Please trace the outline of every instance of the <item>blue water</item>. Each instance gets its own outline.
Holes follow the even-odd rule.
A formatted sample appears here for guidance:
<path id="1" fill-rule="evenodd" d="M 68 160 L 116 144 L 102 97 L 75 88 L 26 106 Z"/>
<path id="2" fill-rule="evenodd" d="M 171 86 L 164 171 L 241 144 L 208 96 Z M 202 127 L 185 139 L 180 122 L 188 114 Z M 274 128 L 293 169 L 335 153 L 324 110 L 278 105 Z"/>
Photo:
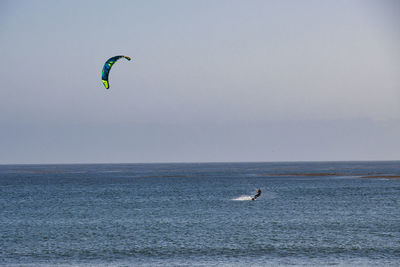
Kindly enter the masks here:
<path id="1" fill-rule="evenodd" d="M 296 163 L 122 164 L 80 165 L 0 165 L 0 266 L 7 266 L 178 266 L 270 266 L 283 265 L 398 266 L 400 262 L 400 179 L 386 179 L 391 175 L 400 175 L 400 162 L 302 162 Z M 256 201 L 248 201 L 258 187 L 264 192 Z"/>

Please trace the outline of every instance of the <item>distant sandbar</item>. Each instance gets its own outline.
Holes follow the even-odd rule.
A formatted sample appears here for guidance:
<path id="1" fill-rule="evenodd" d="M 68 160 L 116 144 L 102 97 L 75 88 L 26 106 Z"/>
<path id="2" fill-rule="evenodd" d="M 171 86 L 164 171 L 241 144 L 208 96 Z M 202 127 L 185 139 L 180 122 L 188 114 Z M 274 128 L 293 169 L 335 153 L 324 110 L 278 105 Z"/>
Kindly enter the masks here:
<path id="1" fill-rule="evenodd" d="M 386 179 L 400 179 L 400 175 L 395 174 L 395 175 L 382 174 L 382 175 L 377 174 L 373 174 L 369 175 L 364 173 L 365 174 L 354 174 L 334 173 L 272 173 L 270 174 L 260 174 L 263 176 L 295 176 L 312 177 L 333 176 L 342 176 L 346 177 L 347 176 L 352 177 L 357 176 L 361 178 L 373 178 L 377 179 L 381 178 Z"/>
<path id="2" fill-rule="evenodd" d="M 400 175 L 371 175 L 369 176 L 363 176 L 360 178 L 379 178 L 383 179 L 381 178 L 386 179 L 400 179 Z"/>

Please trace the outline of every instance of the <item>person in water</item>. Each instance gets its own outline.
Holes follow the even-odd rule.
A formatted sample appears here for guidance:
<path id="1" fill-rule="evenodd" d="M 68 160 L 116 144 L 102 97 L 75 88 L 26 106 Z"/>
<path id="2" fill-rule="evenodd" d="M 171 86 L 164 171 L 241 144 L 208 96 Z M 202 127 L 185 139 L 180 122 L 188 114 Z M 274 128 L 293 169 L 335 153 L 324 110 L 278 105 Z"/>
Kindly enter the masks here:
<path id="1" fill-rule="evenodd" d="M 257 189 L 257 193 L 252 199 L 252 200 L 256 200 L 261 194 L 261 189 L 259 189 L 261 188 Z"/>

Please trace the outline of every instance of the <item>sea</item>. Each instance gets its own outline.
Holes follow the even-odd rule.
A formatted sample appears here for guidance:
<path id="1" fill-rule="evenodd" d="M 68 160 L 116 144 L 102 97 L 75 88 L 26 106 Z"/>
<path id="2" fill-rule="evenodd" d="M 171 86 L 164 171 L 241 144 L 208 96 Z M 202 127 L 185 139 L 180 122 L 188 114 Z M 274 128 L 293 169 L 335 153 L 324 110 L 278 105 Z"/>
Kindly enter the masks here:
<path id="1" fill-rule="evenodd" d="M 400 161 L 377 162 L 295 162 L 207 163 L 123 164 L 22 165 L 0 165 L 0 266 L 400 266 Z M 256 201 L 251 200 L 259 187 L 263 192 Z"/>

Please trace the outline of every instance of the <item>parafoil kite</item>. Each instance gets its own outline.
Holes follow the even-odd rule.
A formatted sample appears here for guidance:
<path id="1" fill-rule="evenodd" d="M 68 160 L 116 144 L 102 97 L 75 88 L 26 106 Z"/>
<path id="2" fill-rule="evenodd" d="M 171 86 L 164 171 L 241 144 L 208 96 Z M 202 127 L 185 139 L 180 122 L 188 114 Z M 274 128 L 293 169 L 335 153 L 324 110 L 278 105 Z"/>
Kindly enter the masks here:
<path id="1" fill-rule="evenodd" d="M 102 81 L 106 89 L 110 88 L 109 87 L 109 83 L 108 79 L 111 68 L 115 62 L 121 58 L 125 58 L 126 59 L 130 62 L 131 58 L 127 56 L 119 55 L 120 56 L 116 56 L 112 57 L 106 61 L 102 70 Z"/>

